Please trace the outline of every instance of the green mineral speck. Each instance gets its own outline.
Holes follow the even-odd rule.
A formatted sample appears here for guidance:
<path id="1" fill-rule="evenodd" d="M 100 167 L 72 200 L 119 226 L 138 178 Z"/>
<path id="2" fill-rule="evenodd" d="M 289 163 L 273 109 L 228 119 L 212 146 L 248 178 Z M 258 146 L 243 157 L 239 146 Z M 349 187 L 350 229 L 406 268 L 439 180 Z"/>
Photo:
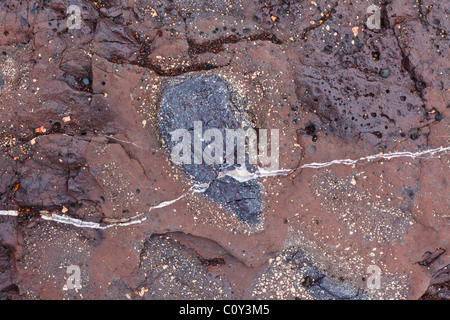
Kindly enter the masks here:
<path id="1" fill-rule="evenodd" d="M 380 75 L 384 78 L 387 78 L 390 74 L 390 70 L 388 69 L 383 69 L 380 71 Z"/>

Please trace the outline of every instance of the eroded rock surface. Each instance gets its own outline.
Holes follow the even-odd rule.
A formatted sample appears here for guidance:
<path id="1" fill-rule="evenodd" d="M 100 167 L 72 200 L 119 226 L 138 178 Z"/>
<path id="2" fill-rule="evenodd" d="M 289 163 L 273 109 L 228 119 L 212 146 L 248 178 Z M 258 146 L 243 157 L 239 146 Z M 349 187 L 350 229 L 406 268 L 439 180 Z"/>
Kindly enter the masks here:
<path id="1" fill-rule="evenodd" d="M 445 1 L 405 0 L 378 2 L 382 21 L 378 30 L 367 27 L 367 8 L 375 2 L 334 0 L 296 1 L 116 0 L 104 1 L 70 0 L 28 1 L 6 0 L 0 2 L 0 262 L 0 299 L 177 299 L 419 299 L 448 299 L 449 232 L 449 108 L 448 9 Z M 237 128 L 241 126 L 279 130 L 279 171 L 257 176 L 257 166 L 245 164 L 251 178 L 242 182 L 229 175 L 218 177 L 219 172 L 232 172 L 236 166 L 214 165 L 177 165 L 172 161 L 170 132 L 181 127 L 190 130 L 195 120 L 203 120 L 205 128 Z M 68 29 L 68 5 L 80 7 L 81 29 Z M 71 286 L 70 266 L 80 269 L 81 288 L 74 290 Z M 371 266 L 380 269 L 380 288 L 373 288 L 369 284 Z"/>

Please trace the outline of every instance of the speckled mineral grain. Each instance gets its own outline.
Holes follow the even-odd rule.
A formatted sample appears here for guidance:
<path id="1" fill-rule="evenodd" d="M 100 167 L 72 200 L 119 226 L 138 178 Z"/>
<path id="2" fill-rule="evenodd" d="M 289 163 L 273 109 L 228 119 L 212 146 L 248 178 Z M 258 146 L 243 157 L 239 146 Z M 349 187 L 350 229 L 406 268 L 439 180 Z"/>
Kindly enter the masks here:
<path id="1" fill-rule="evenodd" d="M 450 156 L 449 109 L 448 8 L 446 1 L 416 0 L 379 1 L 317 0 L 313 1 L 261 0 L 112 0 L 108 1 L 66 0 L 36 1 L 0 0 L 0 299 L 420 299 L 449 299 L 450 232 L 449 173 Z M 223 163 L 177 164 L 171 156 L 176 144 L 170 133 L 179 128 L 194 133 L 196 121 L 202 121 L 202 131 L 244 128 L 278 130 L 278 169 L 263 169 L 260 164 L 228 165 Z M 368 24 L 373 4 L 380 10 L 380 25 Z M 79 6 L 80 17 L 74 18 L 68 6 Z M 70 23 L 80 20 L 79 29 Z"/>

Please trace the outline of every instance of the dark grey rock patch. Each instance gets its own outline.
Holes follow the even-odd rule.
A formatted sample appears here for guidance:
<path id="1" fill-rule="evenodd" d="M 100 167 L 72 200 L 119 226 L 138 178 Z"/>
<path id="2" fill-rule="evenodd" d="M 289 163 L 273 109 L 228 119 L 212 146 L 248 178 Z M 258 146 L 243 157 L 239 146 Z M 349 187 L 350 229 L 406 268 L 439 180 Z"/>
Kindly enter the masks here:
<path id="1" fill-rule="evenodd" d="M 287 260 L 297 272 L 303 276 L 303 280 L 302 285 L 309 290 L 308 291 L 311 296 L 318 300 L 362 300 L 367 298 L 363 291 L 360 290 L 347 281 L 333 277 L 325 271 L 321 269 L 310 259 L 306 255 L 301 249 L 293 253 Z"/>
<path id="2" fill-rule="evenodd" d="M 243 117 L 236 99 L 229 84 L 219 76 L 213 75 L 201 75 L 175 78 L 163 91 L 159 113 L 159 122 L 161 137 L 169 154 L 179 141 L 172 141 L 171 132 L 180 129 L 187 129 L 191 134 L 191 164 L 185 164 L 181 165 L 188 175 L 197 183 L 208 183 L 209 187 L 204 194 L 217 203 L 222 205 L 230 211 L 237 215 L 241 221 L 253 224 L 261 222 L 262 202 L 262 189 L 259 183 L 253 180 L 244 182 L 239 182 L 230 177 L 224 177 L 218 178 L 219 173 L 235 169 L 239 165 L 225 164 L 194 164 L 194 121 L 202 121 L 202 133 L 209 129 L 218 129 L 224 138 L 224 149 L 225 145 L 226 128 L 235 130 L 241 127 L 242 121 L 237 120 Z M 248 157 L 246 157 L 246 169 L 250 172 L 255 172 L 255 166 L 248 164 Z M 207 145 L 211 142 L 202 142 L 202 151 Z"/>
<path id="3" fill-rule="evenodd" d="M 1 72 L 0 74 L 0 90 L 2 90 L 5 84 L 4 76 Z"/>

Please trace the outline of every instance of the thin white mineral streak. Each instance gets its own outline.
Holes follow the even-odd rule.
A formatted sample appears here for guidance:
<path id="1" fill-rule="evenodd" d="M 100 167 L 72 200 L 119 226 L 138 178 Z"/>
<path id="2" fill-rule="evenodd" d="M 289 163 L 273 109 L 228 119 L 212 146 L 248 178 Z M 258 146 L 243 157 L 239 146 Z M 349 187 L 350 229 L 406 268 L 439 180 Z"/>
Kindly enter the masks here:
<path id="1" fill-rule="evenodd" d="M 406 157 L 414 159 L 425 156 L 432 156 L 441 153 L 445 153 L 450 151 L 450 147 L 442 147 L 438 148 L 417 152 L 396 152 L 384 154 L 380 154 L 363 157 L 356 159 L 344 159 L 321 163 L 313 163 L 305 164 L 295 169 L 284 169 L 272 171 L 268 171 L 261 168 L 252 173 L 243 168 L 228 171 L 219 173 L 218 178 L 229 176 L 240 182 L 243 182 L 263 177 L 280 176 L 285 176 L 299 169 L 309 168 L 318 169 L 334 165 L 352 165 L 364 161 L 371 161 L 383 159 L 389 160 L 389 159 Z M 89 222 L 54 213 L 50 213 L 46 211 L 41 211 L 40 213 L 43 220 L 72 225 L 77 227 L 103 230 L 114 227 L 119 227 L 128 226 L 141 223 L 145 221 L 145 217 L 139 219 L 144 213 L 139 214 L 124 221 L 103 225 L 99 223 Z M 149 212 L 153 210 L 169 206 L 185 197 L 192 191 L 195 193 L 202 193 L 206 191 L 210 184 L 196 184 L 183 194 L 176 199 L 162 202 L 149 208 Z M 19 215 L 18 211 L 10 210 L 0 210 L 0 216 L 12 216 L 16 217 Z"/>
<path id="2" fill-rule="evenodd" d="M 444 153 L 450 151 L 450 147 L 445 147 L 447 148 L 439 147 L 441 148 L 431 149 L 419 152 L 398 152 L 388 153 L 384 154 L 384 153 L 363 157 L 354 160 L 352 159 L 334 160 L 330 162 L 322 163 L 312 163 L 303 165 L 299 168 L 321 168 L 337 164 L 346 165 L 352 165 L 362 161 L 369 161 L 384 159 L 389 160 L 389 159 L 405 157 L 412 158 L 414 159 L 428 155 L 434 155 L 438 153 Z"/>
<path id="3" fill-rule="evenodd" d="M 47 211 L 40 211 L 40 216 L 43 220 L 56 222 L 58 223 L 67 224 L 82 228 L 94 229 L 103 230 L 116 226 L 127 226 L 140 223 L 146 220 L 148 218 L 142 218 L 141 220 L 124 222 L 107 225 L 103 225 L 103 226 L 99 223 L 89 222 L 85 221 L 54 213 L 50 213 Z M 18 211 L 8 210 L 9 211 L 3 210 L 5 211 L 0 211 L 0 216 L 12 216 L 16 217 L 19 215 Z"/>
<path id="4" fill-rule="evenodd" d="M 18 212 L 17 211 L 9 210 L 0 210 L 0 215 L 7 216 L 18 216 Z"/>
<path id="5" fill-rule="evenodd" d="M 278 176 L 287 175 L 299 169 L 309 168 L 318 169 L 334 165 L 345 165 L 349 166 L 364 161 L 372 162 L 371 161 L 384 159 L 387 160 L 395 158 L 407 157 L 415 159 L 416 158 L 428 155 L 433 155 L 450 151 L 450 147 L 431 149 L 419 152 L 397 152 L 384 154 L 384 153 L 363 157 L 356 159 L 346 159 L 334 160 L 329 162 L 319 163 L 313 163 L 305 164 L 295 169 L 284 169 L 272 171 L 268 171 L 261 168 L 252 173 L 245 168 L 240 168 L 220 173 L 219 177 L 229 176 L 240 182 L 243 182 L 263 177 Z"/>

